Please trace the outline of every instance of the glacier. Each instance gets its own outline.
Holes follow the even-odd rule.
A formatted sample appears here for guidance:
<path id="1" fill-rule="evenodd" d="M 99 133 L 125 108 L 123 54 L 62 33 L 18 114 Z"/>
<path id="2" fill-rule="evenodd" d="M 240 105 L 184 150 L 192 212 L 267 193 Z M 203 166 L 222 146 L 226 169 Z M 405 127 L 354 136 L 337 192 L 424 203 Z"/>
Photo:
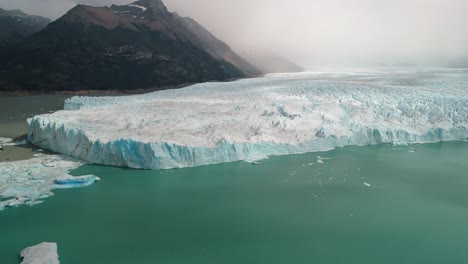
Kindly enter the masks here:
<path id="1" fill-rule="evenodd" d="M 461 140 L 468 139 L 468 71 L 464 69 L 379 69 L 370 71 L 314 72 L 290 74 L 271 74 L 261 78 L 247 79 L 223 83 L 203 83 L 180 89 L 160 91 L 142 95 L 107 97 L 72 97 L 65 102 L 63 111 L 41 115 L 28 119 L 28 140 L 39 147 L 98 164 L 144 169 L 167 169 L 198 166 L 243 160 L 253 162 L 270 156 L 320 151 L 351 145 L 384 144 L 406 144 Z"/>
<path id="2" fill-rule="evenodd" d="M 36 154 L 36 157 L 28 160 L 5 162 L 0 163 L 0 211 L 9 208 L 25 204 L 30 205 L 41 203 L 43 199 L 53 195 L 52 189 L 74 188 L 87 186 L 99 180 L 99 177 L 93 175 L 73 176 L 69 175 L 70 170 L 76 169 L 84 163 L 80 161 L 63 155 L 54 155 Z"/>

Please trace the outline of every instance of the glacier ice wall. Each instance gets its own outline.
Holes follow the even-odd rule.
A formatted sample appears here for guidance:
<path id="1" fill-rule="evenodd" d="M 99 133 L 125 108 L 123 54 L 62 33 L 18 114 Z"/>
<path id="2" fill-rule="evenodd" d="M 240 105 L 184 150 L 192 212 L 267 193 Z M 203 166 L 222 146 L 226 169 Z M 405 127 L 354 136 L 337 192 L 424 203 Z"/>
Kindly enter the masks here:
<path id="1" fill-rule="evenodd" d="M 54 195 L 50 190 L 62 188 L 73 188 L 87 186 L 100 179 L 94 175 L 85 175 L 76 177 L 69 175 L 69 171 L 83 165 L 83 162 L 61 155 L 49 155 L 39 154 L 37 157 L 27 160 L 0 163 L 0 210 L 25 204 L 32 205 L 39 203 L 45 198 Z"/>
<path id="2" fill-rule="evenodd" d="M 468 70 L 431 69 L 427 70 L 392 70 L 365 72 L 276 74 L 254 79 L 249 79 L 226 83 L 212 83 L 198 84 L 182 89 L 162 91 L 143 95 L 112 97 L 74 97 L 66 101 L 65 110 L 28 119 L 28 139 L 37 146 L 99 164 L 150 169 L 164 169 L 196 166 L 243 160 L 253 161 L 276 155 L 321 151 L 343 146 L 390 143 L 401 144 L 461 140 L 468 138 Z"/>

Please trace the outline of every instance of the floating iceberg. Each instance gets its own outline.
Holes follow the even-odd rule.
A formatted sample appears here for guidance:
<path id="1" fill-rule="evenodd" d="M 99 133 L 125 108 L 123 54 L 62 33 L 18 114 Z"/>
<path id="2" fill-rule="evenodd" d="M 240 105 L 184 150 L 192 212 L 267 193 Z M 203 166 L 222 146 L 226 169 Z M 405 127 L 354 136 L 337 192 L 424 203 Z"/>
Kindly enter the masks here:
<path id="1" fill-rule="evenodd" d="M 89 186 L 100 179 L 94 175 L 76 176 L 76 177 L 68 175 L 64 175 L 66 176 L 62 176 L 55 179 L 54 182 L 57 186 L 54 188 L 73 188 Z"/>
<path id="2" fill-rule="evenodd" d="M 92 163 L 148 169 L 164 169 L 197 166 L 242 160 L 254 161 L 275 155 L 321 151 L 343 146 L 390 143 L 403 144 L 459 140 L 468 139 L 468 70 L 438 70 L 412 71 L 394 70 L 367 72 L 278 74 L 226 83 L 207 83 L 194 85 L 183 89 L 161 91 L 143 95 L 112 97 L 74 97 L 66 101 L 65 110 L 34 117 L 28 120 L 28 140 L 42 148 L 72 156 Z"/>
<path id="3" fill-rule="evenodd" d="M 0 163 L 0 210 L 24 204 L 33 205 L 41 202 L 42 199 L 53 195 L 51 189 L 81 187 L 89 185 L 100 179 L 93 175 L 88 175 L 76 177 L 69 175 L 69 171 L 83 165 L 83 163 L 74 159 L 60 155 L 41 155 L 28 160 L 21 161 L 7 162 Z"/>
<path id="4" fill-rule="evenodd" d="M 22 260 L 21 264 L 60 264 L 59 259 L 57 245 L 56 243 L 43 242 L 43 243 L 27 248 L 20 252 L 20 256 Z"/>

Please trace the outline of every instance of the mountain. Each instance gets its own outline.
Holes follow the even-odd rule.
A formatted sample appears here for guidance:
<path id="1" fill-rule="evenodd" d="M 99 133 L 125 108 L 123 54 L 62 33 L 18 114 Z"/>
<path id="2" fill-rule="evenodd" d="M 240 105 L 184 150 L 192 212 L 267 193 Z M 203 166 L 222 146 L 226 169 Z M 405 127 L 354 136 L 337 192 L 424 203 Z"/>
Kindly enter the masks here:
<path id="1" fill-rule="evenodd" d="M 304 70 L 306 69 L 302 67 L 281 56 L 275 54 L 267 53 L 252 53 L 248 55 L 244 54 L 244 57 L 248 58 L 250 63 L 260 70 L 265 74 L 272 73 L 300 72 L 306 71 Z"/>
<path id="2" fill-rule="evenodd" d="M 153 88 L 188 83 L 193 83 L 217 80 L 227 80 L 249 76 L 248 72 L 234 65 L 239 61 L 233 51 L 226 53 L 225 58 L 212 51 L 200 36 L 190 30 L 184 19 L 170 12 L 160 0 L 140 0 L 128 5 L 113 5 L 109 7 L 97 7 L 78 5 L 43 30 L 19 44 L 1 59 L 6 62 L 0 65 L 0 90 L 85 90 Z M 236 58 L 231 61 L 229 56 Z M 231 49 L 226 47 L 226 51 Z"/>
<path id="3" fill-rule="evenodd" d="M 50 19 L 39 16 L 29 15 L 25 13 L 20 10 L 5 10 L 0 8 L 0 47 L 2 47 L 13 44 L 17 43 L 39 31 L 45 28 L 51 21 Z"/>
<path id="4" fill-rule="evenodd" d="M 219 59 L 227 61 L 239 68 L 242 72 L 248 76 L 257 76 L 263 73 L 244 59 L 234 52 L 232 50 L 228 45 L 217 38 L 207 30 L 201 25 L 193 19 L 189 17 L 180 17 L 178 14 L 174 13 L 184 24 L 198 39 L 201 46 L 213 56 Z"/>

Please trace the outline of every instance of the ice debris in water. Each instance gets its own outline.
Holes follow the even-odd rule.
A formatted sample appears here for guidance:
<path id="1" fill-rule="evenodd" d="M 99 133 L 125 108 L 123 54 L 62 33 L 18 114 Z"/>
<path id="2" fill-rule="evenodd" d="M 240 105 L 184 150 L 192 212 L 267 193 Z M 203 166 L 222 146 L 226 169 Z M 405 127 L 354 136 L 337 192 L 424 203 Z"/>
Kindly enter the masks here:
<path id="1" fill-rule="evenodd" d="M 10 138 L 6 138 L 0 137 L 0 145 L 1 145 L 12 142 L 13 140 Z"/>
<path id="2" fill-rule="evenodd" d="M 66 101 L 64 111 L 41 115 L 28 120 L 28 139 L 39 147 L 82 159 L 92 163 L 137 168 L 162 169 L 195 166 L 243 160 L 254 161 L 264 159 L 268 156 L 328 150 L 344 146 L 388 143 L 398 145 L 468 139 L 468 71 L 443 69 L 417 70 L 398 69 L 394 70 L 366 72 L 276 74 L 261 78 L 248 79 L 224 83 L 206 83 L 175 90 L 160 91 L 143 95 L 112 97 L 74 97 Z"/>
<path id="3" fill-rule="evenodd" d="M 26 140 L 24 140 L 13 142 L 13 139 L 9 138 L 4 138 L 0 137 L 0 147 L 7 146 L 13 146 L 24 145 L 28 144 L 28 141 Z"/>
<path id="4" fill-rule="evenodd" d="M 26 248 L 21 251 L 20 256 L 22 260 L 21 264 L 60 264 L 59 259 L 57 245 L 56 243 L 44 242 L 43 243 L 33 246 Z"/>
<path id="5" fill-rule="evenodd" d="M 3 146 L 5 146 L 7 144 L 11 143 L 13 140 L 10 138 L 6 138 L 0 137 L 0 150 L 3 150 Z"/>
<path id="6" fill-rule="evenodd" d="M 86 175 L 76 177 L 69 175 L 69 171 L 83 165 L 82 161 L 60 155 L 42 155 L 28 160 L 0 163 L 0 210 L 24 204 L 33 205 L 42 202 L 42 199 L 53 195 L 51 189 L 83 187 L 89 185 L 100 179 L 94 175 Z"/>

